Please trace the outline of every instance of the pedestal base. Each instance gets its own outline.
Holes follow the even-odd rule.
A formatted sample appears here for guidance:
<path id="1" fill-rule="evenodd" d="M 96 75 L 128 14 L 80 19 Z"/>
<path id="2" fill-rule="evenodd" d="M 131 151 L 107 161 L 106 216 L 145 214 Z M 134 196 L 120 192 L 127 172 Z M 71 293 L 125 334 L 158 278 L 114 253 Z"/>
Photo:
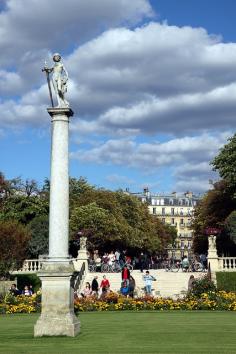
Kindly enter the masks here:
<path id="1" fill-rule="evenodd" d="M 67 336 L 74 337 L 79 333 L 80 329 L 80 323 L 77 317 L 76 316 L 72 314 L 68 315 L 63 315 L 55 314 L 52 316 L 45 315 L 41 314 L 41 315 L 34 327 L 34 336 L 36 337 L 49 336 Z"/>
<path id="2" fill-rule="evenodd" d="M 47 262 L 43 267 L 43 269 L 39 276 L 42 282 L 42 310 L 41 315 L 34 328 L 34 337 L 49 336 L 76 336 L 80 330 L 80 322 L 74 313 L 74 290 L 72 285 L 73 268 L 73 264 L 65 264 L 54 262 L 53 263 Z"/>

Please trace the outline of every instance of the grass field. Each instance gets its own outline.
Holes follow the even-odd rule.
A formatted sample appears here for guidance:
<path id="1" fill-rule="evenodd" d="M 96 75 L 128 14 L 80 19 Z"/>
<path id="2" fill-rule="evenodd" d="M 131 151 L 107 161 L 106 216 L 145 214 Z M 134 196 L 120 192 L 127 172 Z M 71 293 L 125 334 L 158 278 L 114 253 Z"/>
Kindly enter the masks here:
<path id="1" fill-rule="evenodd" d="M 13 353 L 16 354 L 49 354 L 53 353 L 58 354 L 86 354 L 93 353 L 97 354 L 102 353 L 121 354 L 138 353 L 142 354 L 147 353 L 204 353 L 209 354 L 226 353 L 224 354 L 236 353 L 236 314 L 232 312 L 106 312 L 100 313 L 96 312 L 80 314 L 81 326 L 81 332 L 76 338 L 56 337 L 33 338 L 33 326 L 37 319 L 38 315 L 4 315 L 0 316 L 0 353 L 9 354 Z"/>

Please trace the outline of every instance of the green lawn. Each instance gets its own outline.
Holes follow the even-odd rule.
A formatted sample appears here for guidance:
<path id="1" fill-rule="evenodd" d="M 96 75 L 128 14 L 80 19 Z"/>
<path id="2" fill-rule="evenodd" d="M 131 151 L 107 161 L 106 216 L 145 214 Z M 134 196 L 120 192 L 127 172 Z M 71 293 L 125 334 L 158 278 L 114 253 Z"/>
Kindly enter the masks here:
<path id="1" fill-rule="evenodd" d="M 38 353 L 49 354 L 53 353 L 58 354 L 71 354 L 76 353 L 80 354 L 99 353 L 123 354 L 136 353 L 201 353 L 212 354 L 223 353 L 227 354 L 236 353 L 236 314 L 232 312 L 104 312 L 102 313 L 95 312 L 80 314 L 81 326 L 81 332 L 76 338 L 56 337 L 33 338 L 33 327 L 38 316 L 36 315 L 4 315 L 0 316 L 0 353 L 31 354 Z"/>

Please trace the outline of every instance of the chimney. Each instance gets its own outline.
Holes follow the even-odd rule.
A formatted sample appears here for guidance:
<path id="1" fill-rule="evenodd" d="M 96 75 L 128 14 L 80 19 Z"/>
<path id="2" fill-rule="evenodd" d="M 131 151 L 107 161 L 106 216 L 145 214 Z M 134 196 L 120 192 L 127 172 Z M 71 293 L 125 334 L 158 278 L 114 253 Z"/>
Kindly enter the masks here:
<path id="1" fill-rule="evenodd" d="M 187 191 L 185 194 L 186 197 L 191 199 L 193 197 L 193 193 L 191 191 Z"/>
<path id="2" fill-rule="evenodd" d="M 147 187 L 146 186 L 143 190 L 144 195 L 147 197 L 151 196 L 150 195 L 149 188 Z"/>

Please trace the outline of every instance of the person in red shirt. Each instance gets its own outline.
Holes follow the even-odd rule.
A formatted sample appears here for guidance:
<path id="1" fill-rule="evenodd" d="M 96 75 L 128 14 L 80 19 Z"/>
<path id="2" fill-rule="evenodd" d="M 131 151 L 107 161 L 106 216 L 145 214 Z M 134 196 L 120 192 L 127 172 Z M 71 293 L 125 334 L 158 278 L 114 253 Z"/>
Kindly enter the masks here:
<path id="1" fill-rule="evenodd" d="M 122 280 L 123 284 L 125 281 L 128 287 L 129 284 L 130 274 L 129 268 L 128 270 L 127 265 L 123 265 L 125 266 L 123 267 L 121 275 L 122 275 Z"/>
<path id="2" fill-rule="evenodd" d="M 103 275 L 103 278 L 101 282 L 100 287 L 102 289 L 102 293 L 104 294 L 109 290 L 110 286 L 109 280 L 106 278 L 106 275 Z"/>

